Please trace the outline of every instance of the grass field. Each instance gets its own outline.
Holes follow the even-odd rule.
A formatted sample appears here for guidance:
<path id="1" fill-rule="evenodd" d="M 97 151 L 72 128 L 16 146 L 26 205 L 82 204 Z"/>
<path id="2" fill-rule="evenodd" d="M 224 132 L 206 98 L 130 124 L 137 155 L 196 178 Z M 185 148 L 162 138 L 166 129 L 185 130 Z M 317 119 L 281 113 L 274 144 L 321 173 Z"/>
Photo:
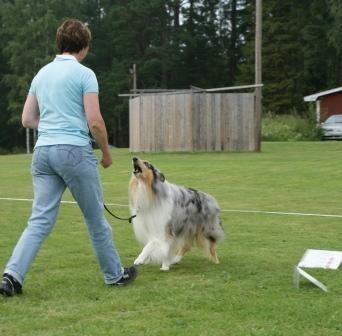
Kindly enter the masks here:
<path id="1" fill-rule="evenodd" d="M 203 258 L 201 253 L 196 247 L 178 264 L 167 273 L 152 265 L 139 267 L 139 275 L 134 285 L 123 288 L 109 288 L 104 285 L 88 239 L 86 229 L 77 206 L 63 203 L 54 231 L 43 246 L 27 276 L 22 297 L 0 298 L 0 335 L 55 335 L 139 335 L 150 336 L 165 335 L 286 336 L 293 335 L 342 336 L 342 283 L 341 270 L 333 271 L 314 270 L 310 272 L 329 287 L 327 294 L 304 280 L 299 290 L 293 287 L 293 268 L 307 248 L 342 250 L 342 218 L 234 212 L 222 211 L 222 218 L 228 238 L 217 248 L 221 264 L 215 265 Z M 209 192 L 217 198 L 223 210 L 254 210 L 342 215 L 342 142 L 294 142 L 290 143 L 263 143 L 262 153 L 200 153 L 144 154 L 139 156 L 152 161 L 164 174 L 169 181 Z M 31 158 L 27 155 L 0 156 L 0 197 L 33 198 L 29 168 Z M 0 200 L 0 265 L 4 265 L 25 225 L 32 203 Z M 101 170 L 105 199 L 107 203 L 127 204 L 127 186 L 131 171 L 130 154 L 125 149 L 113 149 L 115 164 L 107 170 Z M 132 263 L 140 248 L 135 240 L 130 225 L 108 217 L 113 229 L 117 246 L 125 265 Z M 111 207 L 118 215 L 128 216 L 127 207 Z M 70 193 L 65 193 L 63 200 L 72 200 Z"/>

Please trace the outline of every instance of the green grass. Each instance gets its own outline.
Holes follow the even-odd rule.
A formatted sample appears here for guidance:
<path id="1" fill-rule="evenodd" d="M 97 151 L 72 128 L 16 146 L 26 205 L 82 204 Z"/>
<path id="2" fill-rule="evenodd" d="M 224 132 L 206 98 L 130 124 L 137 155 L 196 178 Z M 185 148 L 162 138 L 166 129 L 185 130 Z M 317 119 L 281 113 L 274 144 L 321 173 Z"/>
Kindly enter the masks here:
<path id="1" fill-rule="evenodd" d="M 293 287 L 293 268 L 307 248 L 342 250 L 342 225 L 340 218 L 293 216 L 263 214 L 223 212 L 222 217 L 227 238 L 217 249 L 221 264 L 215 265 L 203 258 L 201 253 L 196 247 L 177 265 L 168 272 L 161 272 L 157 266 L 150 265 L 139 268 L 139 275 L 134 284 L 125 288 L 109 288 L 104 285 L 88 239 L 86 229 L 76 205 L 63 204 L 54 230 L 43 246 L 27 276 L 22 297 L 0 298 L 0 335 L 64 335 L 152 335 L 269 336 L 296 335 L 335 336 L 342 335 L 342 284 L 341 271 L 312 271 L 330 290 L 327 294 L 304 280 L 299 291 Z M 262 153 L 200 153 L 144 154 L 139 155 L 153 162 L 166 176 L 169 181 L 207 191 L 215 196 L 223 209 L 237 209 L 332 214 L 342 214 L 342 142 L 263 143 Z M 0 197 L 31 198 L 32 193 L 29 169 L 30 156 L 24 155 L 0 156 Z M 4 265 L 25 225 L 32 205 L 27 202 L 0 201 L 0 265 Z M 130 155 L 127 150 L 114 149 L 114 166 L 106 170 L 101 169 L 105 199 L 107 203 L 127 204 L 127 186 L 131 170 Z M 112 225 L 117 246 L 125 265 L 131 264 L 140 250 L 129 224 L 107 217 Z M 128 216 L 128 208 L 111 208 L 119 215 Z M 70 193 L 65 193 L 64 200 L 72 200 Z"/>

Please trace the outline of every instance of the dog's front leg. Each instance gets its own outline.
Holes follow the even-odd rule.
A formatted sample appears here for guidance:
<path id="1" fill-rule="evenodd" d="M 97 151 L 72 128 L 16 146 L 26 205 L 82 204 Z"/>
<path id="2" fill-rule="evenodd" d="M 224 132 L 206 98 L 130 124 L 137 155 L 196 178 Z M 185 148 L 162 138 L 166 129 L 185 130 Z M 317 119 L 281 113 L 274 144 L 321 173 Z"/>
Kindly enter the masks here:
<path id="1" fill-rule="evenodd" d="M 163 261 L 160 270 L 165 271 L 169 271 L 170 267 L 170 262 L 168 261 Z"/>
<path id="2" fill-rule="evenodd" d="M 134 263 L 134 265 L 142 265 L 146 263 L 146 259 L 147 259 L 146 255 L 144 253 L 144 249 L 135 260 Z"/>
<path id="3" fill-rule="evenodd" d="M 147 243 L 139 255 L 134 262 L 134 265 L 142 265 L 150 262 L 151 260 L 151 253 L 154 247 L 154 242 L 152 241 L 148 243 Z"/>

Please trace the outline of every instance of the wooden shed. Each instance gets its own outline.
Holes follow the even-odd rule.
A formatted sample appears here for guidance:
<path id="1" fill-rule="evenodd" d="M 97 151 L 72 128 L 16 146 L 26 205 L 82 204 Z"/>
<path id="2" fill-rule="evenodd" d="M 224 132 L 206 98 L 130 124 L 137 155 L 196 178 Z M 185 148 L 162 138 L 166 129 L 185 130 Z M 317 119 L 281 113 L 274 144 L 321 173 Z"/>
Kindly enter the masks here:
<path id="1" fill-rule="evenodd" d="M 311 102 L 316 102 L 316 114 L 318 123 L 323 122 L 332 115 L 338 114 L 342 114 L 342 87 L 337 88 L 317 93 L 304 97 L 304 101 Z"/>
<path id="2" fill-rule="evenodd" d="M 131 97 L 129 102 L 130 138 L 130 152 L 189 151 L 257 151 L 260 147 L 260 123 L 255 112 L 255 93 L 218 93 L 207 90 L 203 92 L 196 91 L 144 93 Z"/>

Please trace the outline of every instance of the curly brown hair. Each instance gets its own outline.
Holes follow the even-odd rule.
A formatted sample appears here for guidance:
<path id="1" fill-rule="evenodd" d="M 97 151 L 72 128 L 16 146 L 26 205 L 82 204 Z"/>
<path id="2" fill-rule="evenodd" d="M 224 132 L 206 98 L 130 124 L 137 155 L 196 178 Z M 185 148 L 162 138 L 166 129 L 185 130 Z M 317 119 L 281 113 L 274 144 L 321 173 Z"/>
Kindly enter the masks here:
<path id="1" fill-rule="evenodd" d="M 56 41 L 58 49 L 60 53 L 67 52 L 73 53 L 77 53 L 84 48 L 89 47 L 91 39 L 91 33 L 89 29 L 85 24 L 78 20 L 74 19 L 67 19 L 61 24 L 57 30 L 56 37 Z"/>

